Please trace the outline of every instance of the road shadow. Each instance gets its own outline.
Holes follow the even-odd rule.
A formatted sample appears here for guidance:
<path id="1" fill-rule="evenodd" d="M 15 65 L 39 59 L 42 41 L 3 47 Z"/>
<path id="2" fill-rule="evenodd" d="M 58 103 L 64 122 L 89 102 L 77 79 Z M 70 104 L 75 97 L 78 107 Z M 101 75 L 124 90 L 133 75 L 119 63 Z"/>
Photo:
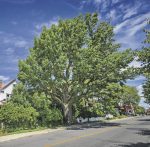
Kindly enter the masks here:
<path id="1" fill-rule="evenodd" d="M 124 145 L 119 145 L 119 147 L 150 147 L 150 143 L 142 143 L 141 142 L 137 143 L 133 144 L 134 143 L 130 144 Z"/>
<path id="2" fill-rule="evenodd" d="M 140 128 L 126 128 L 130 130 L 136 131 L 136 134 L 142 135 L 146 135 L 144 136 L 149 135 L 150 135 L 150 129 Z"/>
<path id="3" fill-rule="evenodd" d="M 67 127 L 67 130 L 82 130 L 92 128 L 102 128 L 109 127 L 120 126 L 123 124 L 117 123 L 103 122 L 99 122 L 97 123 L 89 123 L 77 125 Z"/>
<path id="4" fill-rule="evenodd" d="M 142 129 L 140 130 L 139 130 L 138 134 L 143 135 L 150 135 L 150 130 L 148 129 Z"/>
<path id="5" fill-rule="evenodd" d="M 140 119 L 137 121 L 150 121 L 150 119 Z"/>

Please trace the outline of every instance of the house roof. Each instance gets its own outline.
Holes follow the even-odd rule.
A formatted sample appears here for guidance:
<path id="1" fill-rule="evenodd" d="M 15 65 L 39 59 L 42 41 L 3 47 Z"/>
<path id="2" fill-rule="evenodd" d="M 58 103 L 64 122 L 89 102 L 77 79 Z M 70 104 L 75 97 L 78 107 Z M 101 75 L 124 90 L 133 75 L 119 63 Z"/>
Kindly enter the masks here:
<path id="1" fill-rule="evenodd" d="M 4 90 L 5 89 L 14 82 L 17 80 L 15 79 L 11 81 L 0 89 L 0 90 Z"/>

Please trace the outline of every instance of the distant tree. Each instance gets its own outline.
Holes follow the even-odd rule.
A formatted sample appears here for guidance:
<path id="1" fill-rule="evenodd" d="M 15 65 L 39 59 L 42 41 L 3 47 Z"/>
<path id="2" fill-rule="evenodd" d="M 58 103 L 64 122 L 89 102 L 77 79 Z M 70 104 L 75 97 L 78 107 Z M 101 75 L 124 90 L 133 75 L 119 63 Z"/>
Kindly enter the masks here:
<path id="1" fill-rule="evenodd" d="M 141 98 L 140 97 L 138 94 L 138 90 L 134 87 L 129 86 L 125 85 L 124 87 L 123 85 L 123 91 L 121 96 L 121 100 L 123 104 L 127 104 L 127 105 L 131 104 L 135 106 L 137 106 L 139 103 Z"/>
<path id="2" fill-rule="evenodd" d="M 101 93 L 102 94 L 100 98 L 99 97 L 99 101 L 102 105 L 103 110 L 104 114 L 109 114 L 109 113 L 114 115 L 116 116 L 120 114 L 118 113 L 120 112 L 116 111 L 119 106 L 120 108 L 120 105 L 130 105 L 137 106 L 139 104 L 140 100 L 140 95 L 139 97 L 138 92 L 136 88 L 130 86 L 124 85 L 122 85 L 118 83 L 109 83 L 107 87 L 104 89 L 103 90 Z"/>
<path id="3" fill-rule="evenodd" d="M 75 18 L 66 20 L 60 20 L 57 25 L 53 25 L 49 28 L 43 27 L 43 30 L 39 38 L 35 38 L 34 44 L 33 48 L 30 49 L 30 53 L 26 60 L 19 62 L 19 72 L 18 77 L 20 81 L 24 84 L 30 89 L 35 90 L 39 92 L 43 92 L 48 98 L 56 102 L 60 105 L 63 111 L 64 122 L 70 123 L 72 120 L 72 107 L 74 103 L 78 100 L 83 98 L 87 99 L 97 97 L 101 97 L 102 89 L 105 89 L 109 83 L 114 83 L 123 82 L 127 79 L 132 77 L 133 70 L 131 68 L 127 68 L 129 63 L 133 60 L 133 54 L 130 49 L 123 51 L 119 51 L 119 45 L 114 42 L 114 38 L 113 27 L 109 24 L 105 22 L 99 22 L 97 14 L 88 14 L 85 16 L 79 16 Z"/>
<path id="4" fill-rule="evenodd" d="M 139 115 L 144 114 L 145 114 L 145 108 L 141 106 L 136 106 L 135 109 L 135 114 L 141 114 Z"/>

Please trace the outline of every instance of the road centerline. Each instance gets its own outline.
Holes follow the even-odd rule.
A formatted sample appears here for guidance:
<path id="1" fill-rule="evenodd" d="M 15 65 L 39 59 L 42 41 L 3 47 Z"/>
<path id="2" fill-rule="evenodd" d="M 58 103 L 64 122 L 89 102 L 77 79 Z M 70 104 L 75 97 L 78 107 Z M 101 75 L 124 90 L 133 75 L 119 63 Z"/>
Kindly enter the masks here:
<path id="1" fill-rule="evenodd" d="M 105 129 L 97 132 L 86 134 L 85 133 L 82 135 L 73 137 L 69 139 L 61 140 L 57 142 L 52 144 L 47 144 L 43 146 L 45 147 L 54 147 L 58 145 L 65 144 L 63 143 L 68 143 L 72 141 L 78 140 L 84 138 L 92 136 L 99 134 L 104 133 L 117 128 L 121 128 L 117 126 L 113 126 L 115 127 L 107 128 L 103 128 Z"/>

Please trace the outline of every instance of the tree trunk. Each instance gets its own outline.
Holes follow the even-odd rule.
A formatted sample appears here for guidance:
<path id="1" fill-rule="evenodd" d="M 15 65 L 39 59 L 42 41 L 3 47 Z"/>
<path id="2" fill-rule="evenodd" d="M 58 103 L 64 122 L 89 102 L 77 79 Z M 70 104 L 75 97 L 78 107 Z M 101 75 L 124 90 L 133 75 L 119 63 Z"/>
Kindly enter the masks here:
<path id="1" fill-rule="evenodd" d="M 63 116 L 64 114 L 63 118 L 64 116 L 64 120 L 63 120 L 65 124 L 71 124 L 72 122 L 72 106 L 68 105 L 69 104 L 64 104 L 63 107 Z"/>

